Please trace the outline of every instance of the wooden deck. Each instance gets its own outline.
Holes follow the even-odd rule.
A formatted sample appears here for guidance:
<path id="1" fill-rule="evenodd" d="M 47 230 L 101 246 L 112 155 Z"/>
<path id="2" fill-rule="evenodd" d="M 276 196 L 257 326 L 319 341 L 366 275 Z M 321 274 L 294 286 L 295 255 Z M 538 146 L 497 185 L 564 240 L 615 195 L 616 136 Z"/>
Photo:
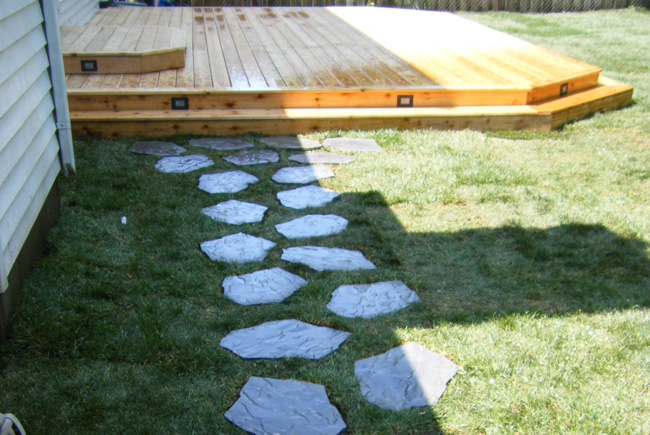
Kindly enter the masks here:
<path id="1" fill-rule="evenodd" d="M 112 37 L 114 47 L 142 28 L 158 28 L 185 34 L 185 67 L 142 73 L 118 74 L 69 74 L 67 84 L 74 132 L 116 137 L 134 134 L 162 135 L 177 132 L 204 134 L 233 134 L 256 131 L 268 134 L 304 133 L 317 130 L 389 127 L 406 128 L 550 129 L 598 110 L 616 109 L 631 102 L 632 88 L 601 77 L 599 69 L 447 13 L 365 7 L 334 7 L 326 8 L 119 8 L 99 10 L 84 31 L 76 29 L 77 40 L 70 36 L 66 41 L 81 50 L 110 39 L 109 30 L 94 38 L 87 36 L 118 27 L 124 40 Z M 153 47 L 163 43 L 151 37 L 129 41 L 129 45 Z"/>

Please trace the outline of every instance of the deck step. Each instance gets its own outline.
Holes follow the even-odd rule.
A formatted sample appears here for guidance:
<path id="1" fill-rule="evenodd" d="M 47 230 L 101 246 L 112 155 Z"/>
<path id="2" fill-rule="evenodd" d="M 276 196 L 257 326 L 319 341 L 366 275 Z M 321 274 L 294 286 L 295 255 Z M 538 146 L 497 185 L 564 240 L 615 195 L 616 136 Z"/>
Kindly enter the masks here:
<path id="1" fill-rule="evenodd" d="M 303 108 L 281 109 L 212 109 L 172 110 L 119 110 L 71 111 L 73 134 L 117 138 L 127 136 L 164 136 L 177 133 L 192 134 L 229 135 L 246 133 L 281 134 L 294 134 L 337 129 L 359 129 L 364 130 L 384 128 L 405 129 L 429 129 L 456 130 L 469 128 L 483 131 L 490 130 L 551 130 L 573 120 L 580 119 L 592 113 L 619 108 L 631 104 L 633 87 L 602 77 L 598 87 L 577 92 L 561 98 L 534 105 L 504 106 L 484 106 L 392 108 Z"/>
<path id="2" fill-rule="evenodd" d="M 73 134 L 117 138 L 127 136 L 163 136 L 177 133 L 190 134 L 229 135 L 246 133 L 281 134 L 294 134 L 343 129 L 358 129 L 365 130 L 385 128 L 404 129 L 432 129 L 456 130 L 469 128 L 479 130 L 539 130 L 550 124 L 550 116 L 541 116 L 528 106 L 471 106 L 450 108 L 403 108 L 395 109 L 373 108 L 311 109 L 190 110 L 184 111 L 155 110 L 145 111 L 120 111 L 71 112 Z"/>
<path id="3" fill-rule="evenodd" d="M 540 114 L 552 116 L 552 121 L 551 128 L 554 129 L 574 120 L 582 119 L 591 114 L 599 112 L 618 109 L 632 104 L 633 87 L 616 81 L 607 77 L 601 76 L 597 87 L 573 93 L 564 97 L 529 106 L 536 110 Z"/>

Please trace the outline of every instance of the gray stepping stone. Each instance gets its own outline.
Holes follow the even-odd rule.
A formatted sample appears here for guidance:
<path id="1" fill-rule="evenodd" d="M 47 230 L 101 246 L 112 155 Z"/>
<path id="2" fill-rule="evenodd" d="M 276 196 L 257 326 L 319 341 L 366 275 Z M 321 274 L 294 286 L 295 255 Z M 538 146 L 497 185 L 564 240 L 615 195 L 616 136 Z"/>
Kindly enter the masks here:
<path id="1" fill-rule="evenodd" d="M 382 149 L 374 139 L 355 138 L 343 137 L 338 137 L 336 138 L 328 138 L 323 141 L 323 146 L 345 152 L 354 152 L 381 151 Z"/>
<path id="2" fill-rule="evenodd" d="M 277 231 L 281 234 L 288 238 L 303 238 L 325 236 L 339 233 L 347 228 L 348 222 L 346 219 L 336 215 L 330 214 L 328 215 L 308 215 L 291 220 L 287 222 L 275 225 Z"/>
<path id="3" fill-rule="evenodd" d="M 392 281 L 390 282 L 381 282 L 370 284 L 344 285 L 340 287 L 333 292 L 331 300 L 326 307 L 340 316 L 351 318 L 356 317 L 369 318 L 399 310 L 415 302 L 419 302 L 420 300 L 417 294 L 400 281 Z"/>
<path id="4" fill-rule="evenodd" d="M 279 155 L 277 152 L 269 150 L 245 150 L 236 154 L 223 157 L 224 160 L 237 165 L 252 165 L 279 162 Z"/>
<path id="5" fill-rule="evenodd" d="M 267 145 L 279 148 L 286 149 L 311 149 L 320 148 L 321 144 L 317 140 L 302 138 L 295 136 L 273 136 L 271 137 L 266 137 L 258 139 L 259 140 Z"/>
<path id="6" fill-rule="evenodd" d="M 254 327 L 232 331 L 220 341 L 220 345 L 245 359 L 260 358 L 276 359 L 283 358 L 298 357 L 315 360 L 322 358 L 337 349 L 351 334 L 347 332 L 341 331 L 326 327 L 321 327 L 302 322 L 294 319 L 267 322 Z"/>
<path id="7" fill-rule="evenodd" d="M 362 395 L 370 402 L 384 409 L 393 410 L 400 410 L 414 407 L 431 406 L 437 402 L 444 392 L 449 381 L 457 373 L 457 365 L 442 355 L 433 352 L 414 342 L 409 342 L 380 355 L 355 362 L 355 375 L 359 379 Z"/>
<path id="8" fill-rule="evenodd" d="M 328 168 L 318 165 L 312 165 L 314 166 L 292 167 L 287 167 L 279 169 L 272 177 L 272 180 L 278 183 L 287 184 L 303 184 L 310 183 L 317 180 L 332 177 L 334 177 L 334 173 Z"/>
<path id="9" fill-rule="evenodd" d="M 270 378 L 262 378 L 251 376 L 242 389 L 239 398 L 225 414 L 227 419 L 245 431 L 258 435 L 285 434 L 311 434 L 336 435 L 344 430 L 346 426 L 338 410 L 330 403 L 324 386 L 317 384 L 292 380 L 281 380 Z"/>
<path id="10" fill-rule="evenodd" d="M 155 164 L 155 168 L 164 173 L 185 173 L 189 172 L 213 165 L 215 162 L 204 155 L 187 155 L 185 156 L 172 156 L 164 157 Z"/>
<path id="11" fill-rule="evenodd" d="M 235 193 L 243 190 L 247 188 L 249 184 L 257 183 L 260 180 L 256 177 L 243 171 L 238 170 L 219 173 L 200 175 L 198 188 L 209 193 Z"/>
<path id="12" fill-rule="evenodd" d="M 349 163 L 355 160 L 355 156 L 350 155 L 333 153 L 321 151 L 315 152 L 303 153 L 291 155 L 288 159 L 299 163 L 314 164 L 342 164 Z"/>
<path id="13" fill-rule="evenodd" d="M 281 259 L 289 262 L 303 264 L 308 266 L 317 271 L 332 270 L 339 270 L 348 271 L 362 269 L 376 269 L 375 265 L 364 257 L 362 253 L 358 251 L 349 250 L 338 248 L 330 248 L 314 246 L 305 246 L 301 247 L 284 248 Z"/>
<path id="14" fill-rule="evenodd" d="M 226 236 L 222 238 L 200 243 L 201 250 L 212 260 L 233 263 L 243 263 L 262 260 L 267 256 L 267 251 L 274 247 L 275 243 L 262 238 L 251 236 L 240 232 L 232 235 Z"/>
<path id="15" fill-rule="evenodd" d="M 173 142 L 155 141 L 140 141 L 134 143 L 130 150 L 133 153 L 162 156 L 172 156 L 181 154 L 187 150 Z"/>
<path id="16" fill-rule="evenodd" d="M 235 200 L 230 200 L 202 209 L 204 214 L 217 221 L 235 225 L 240 225 L 246 223 L 253 223 L 262 221 L 265 212 L 268 208 L 261 205 Z"/>
<path id="17" fill-rule="evenodd" d="M 262 270 L 247 274 L 236 276 L 230 276 L 225 278 L 222 283 L 225 296 L 235 302 L 241 305 L 250 305 L 281 302 L 307 283 L 307 281 L 297 275 L 288 272 L 276 266 L 275 268 Z"/>
<path id="18" fill-rule="evenodd" d="M 236 150 L 255 147 L 254 145 L 239 138 L 217 137 L 210 137 L 208 138 L 202 138 L 192 139 L 189 141 L 189 145 L 199 147 L 220 151 L 232 150 Z"/>
<path id="19" fill-rule="evenodd" d="M 302 209 L 312 207 L 320 207 L 327 204 L 339 196 L 341 195 L 334 190 L 318 186 L 311 185 L 277 193 L 277 198 L 283 206 L 294 209 Z"/>

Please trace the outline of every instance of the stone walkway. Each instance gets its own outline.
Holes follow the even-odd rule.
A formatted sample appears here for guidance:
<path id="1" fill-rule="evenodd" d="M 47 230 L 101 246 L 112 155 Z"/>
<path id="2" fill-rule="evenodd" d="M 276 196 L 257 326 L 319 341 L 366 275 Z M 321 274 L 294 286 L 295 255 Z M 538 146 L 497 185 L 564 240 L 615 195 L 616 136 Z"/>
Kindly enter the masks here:
<path id="1" fill-rule="evenodd" d="M 240 393 L 240 397 L 225 414 L 226 418 L 244 430 L 257 434 L 293 433 L 300 434 L 337 434 L 347 428 L 340 414 L 329 401 L 324 386 L 292 380 L 251 377 Z M 435 404 L 456 372 L 456 365 L 448 359 L 415 343 L 407 343 L 383 354 L 357 361 L 354 369 L 363 396 L 370 402 L 384 409 L 396 410 Z M 290 136 L 260 138 L 264 145 L 282 149 L 302 150 L 302 154 L 293 154 L 289 160 L 307 165 L 282 167 L 271 177 L 277 184 L 310 184 L 279 192 L 276 199 L 285 207 L 296 210 L 322 207 L 339 196 L 338 192 L 308 183 L 335 176 L 333 170 L 316 163 L 343 164 L 353 162 L 357 156 L 326 151 L 308 151 L 322 147 L 349 153 L 380 152 L 381 148 L 374 140 L 354 138 L 328 138 L 321 145 L 318 141 Z M 219 344 L 244 359 L 297 357 L 315 360 L 334 352 L 348 339 L 351 333 L 309 324 L 293 319 L 285 319 L 231 331 Z M 419 301 L 419 296 L 401 281 L 343 285 L 334 290 L 327 308 L 339 316 L 369 318 L 397 311 Z M 222 283 L 224 296 L 237 304 L 248 305 L 279 303 L 299 290 L 307 281 L 276 266 L 243 275 L 226 277 Z M 317 271 L 373 270 L 377 267 L 359 251 L 317 246 L 295 246 L 283 249 L 281 260 L 303 264 Z M 272 241 L 236 231 L 226 237 L 202 242 L 200 248 L 210 260 L 234 263 L 261 262 L 276 244 Z M 211 166 L 215 162 L 204 155 L 180 155 L 186 150 L 173 143 L 153 141 L 135 143 L 131 152 L 163 156 L 154 167 L 165 173 L 184 173 Z M 275 226 L 278 233 L 288 239 L 325 237 L 345 231 L 348 224 L 347 218 L 331 214 L 307 214 Z M 275 151 L 255 148 L 254 144 L 235 138 L 202 138 L 190 140 L 190 145 L 220 151 L 238 150 L 222 159 L 236 165 L 256 165 L 279 162 L 279 154 Z M 263 221 L 267 206 L 231 199 L 203 209 L 203 213 L 214 220 L 232 225 L 252 224 Z M 197 188 L 209 193 L 236 193 L 261 180 L 241 169 L 200 175 Z"/>

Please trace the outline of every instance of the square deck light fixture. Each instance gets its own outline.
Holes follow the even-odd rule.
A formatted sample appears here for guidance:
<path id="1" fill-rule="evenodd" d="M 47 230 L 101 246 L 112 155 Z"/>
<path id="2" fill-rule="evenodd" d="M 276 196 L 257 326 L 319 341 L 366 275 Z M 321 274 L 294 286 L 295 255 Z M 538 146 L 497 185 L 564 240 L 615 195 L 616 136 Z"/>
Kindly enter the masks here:
<path id="1" fill-rule="evenodd" d="M 397 100 L 397 107 L 413 107 L 413 95 L 398 95 Z"/>
<path id="2" fill-rule="evenodd" d="M 96 72 L 98 71 L 97 62 L 96 60 L 81 60 L 81 71 L 84 72 Z"/>
<path id="3" fill-rule="evenodd" d="M 567 83 L 565 83 L 561 85 L 560 90 L 560 96 L 564 96 L 568 94 L 568 90 L 569 84 Z"/>
<path id="4" fill-rule="evenodd" d="M 174 110 L 188 110 L 189 108 L 189 101 L 188 97 L 172 97 L 171 100 L 171 109 Z"/>

